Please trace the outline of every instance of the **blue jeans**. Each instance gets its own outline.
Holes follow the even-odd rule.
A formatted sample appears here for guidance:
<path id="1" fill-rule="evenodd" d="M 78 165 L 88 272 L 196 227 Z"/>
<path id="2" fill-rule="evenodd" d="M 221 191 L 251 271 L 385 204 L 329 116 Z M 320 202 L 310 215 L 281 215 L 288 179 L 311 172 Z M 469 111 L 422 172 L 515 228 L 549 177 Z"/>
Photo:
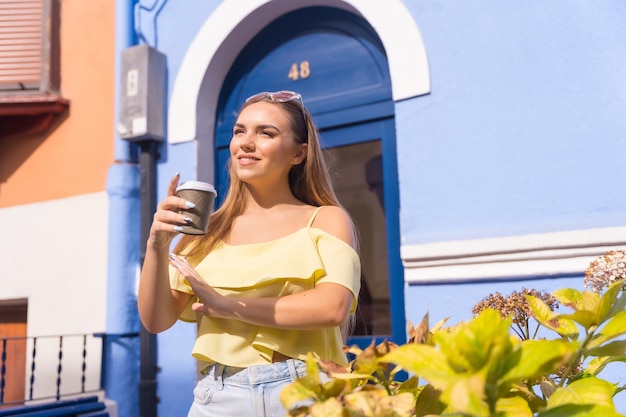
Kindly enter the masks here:
<path id="1" fill-rule="evenodd" d="M 285 361 L 264 365 L 256 365 L 245 368 L 232 367 L 219 364 L 214 364 L 208 368 L 204 377 L 198 381 L 194 390 L 194 400 L 187 417 L 286 417 L 287 411 L 280 401 L 280 393 L 287 385 L 306 374 L 306 364 L 299 360 L 290 359 Z"/>

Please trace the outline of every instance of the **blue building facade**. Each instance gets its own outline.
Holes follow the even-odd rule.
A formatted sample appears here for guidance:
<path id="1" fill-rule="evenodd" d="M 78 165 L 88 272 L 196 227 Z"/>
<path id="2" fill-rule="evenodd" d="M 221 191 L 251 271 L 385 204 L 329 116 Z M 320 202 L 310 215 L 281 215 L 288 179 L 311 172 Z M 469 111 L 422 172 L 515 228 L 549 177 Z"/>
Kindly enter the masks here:
<path id="1" fill-rule="evenodd" d="M 365 329 L 353 343 L 369 343 L 373 337 L 404 341 L 408 321 L 417 322 L 428 312 L 432 323 L 448 317 L 452 323 L 470 319 L 472 306 L 491 292 L 507 293 L 525 287 L 548 291 L 567 286 L 582 289 L 584 271 L 589 262 L 607 250 L 626 246 L 626 117 L 626 80 L 620 70 L 626 65 L 626 4 L 619 0 L 532 2 L 357 0 L 225 0 L 146 0 L 135 3 L 118 0 L 118 50 L 137 44 L 147 43 L 167 57 L 167 138 L 161 146 L 157 170 L 159 201 L 171 176 L 180 171 L 183 180 L 198 179 L 213 182 L 223 193 L 229 134 L 239 106 L 254 92 L 287 89 L 301 92 L 318 125 L 337 179 L 338 194 L 360 228 L 366 281 L 370 298 L 363 321 Z M 195 379 L 195 363 L 189 354 L 195 333 L 194 325 L 180 323 L 158 337 L 158 375 L 159 415 L 186 416 Z M 137 202 L 114 203 L 111 218 L 127 218 Z M 136 397 L 118 388 L 114 399 L 129 411 L 136 407 Z M 109 301 L 110 311 L 130 310 L 128 298 L 118 297 Z M 128 158 L 128 144 L 117 139 L 118 160 Z M 129 174 L 136 188 L 137 175 L 112 168 L 112 181 Z M 112 242 L 124 233 L 121 220 L 111 231 Z M 118 280 L 116 270 L 130 267 L 115 264 L 109 280 Z M 611 380 L 625 383 L 619 369 Z M 126 352 L 118 360 L 137 360 Z M 119 316 L 109 322 L 118 331 Z M 120 320 L 136 320 L 132 314 Z M 624 412 L 626 402 L 617 400 Z M 119 259 L 113 248 L 110 257 Z"/>

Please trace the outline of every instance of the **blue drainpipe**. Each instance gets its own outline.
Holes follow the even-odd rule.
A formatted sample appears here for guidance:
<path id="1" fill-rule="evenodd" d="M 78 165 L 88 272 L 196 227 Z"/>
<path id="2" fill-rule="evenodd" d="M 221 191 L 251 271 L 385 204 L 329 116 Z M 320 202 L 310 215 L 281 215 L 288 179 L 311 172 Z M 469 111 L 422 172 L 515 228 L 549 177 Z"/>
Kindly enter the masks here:
<path id="1" fill-rule="evenodd" d="M 109 169 L 107 181 L 107 190 L 109 202 L 108 270 L 107 275 L 107 317 L 106 330 L 107 336 L 104 341 L 103 354 L 106 359 L 102 371 L 105 396 L 117 403 L 119 417 L 139 416 L 140 353 L 139 322 L 136 304 L 136 286 L 140 262 L 140 237 L 141 211 L 140 190 L 141 186 L 140 171 L 136 146 L 120 139 L 116 132 L 115 137 L 114 156 L 115 160 Z M 115 125 L 117 125 L 119 106 L 120 55 L 122 50 L 137 44 L 134 28 L 134 9 L 136 0 L 115 0 L 116 13 L 115 18 L 116 35 L 115 48 Z M 117 337 L 120 335 L 136 337 Z"/>

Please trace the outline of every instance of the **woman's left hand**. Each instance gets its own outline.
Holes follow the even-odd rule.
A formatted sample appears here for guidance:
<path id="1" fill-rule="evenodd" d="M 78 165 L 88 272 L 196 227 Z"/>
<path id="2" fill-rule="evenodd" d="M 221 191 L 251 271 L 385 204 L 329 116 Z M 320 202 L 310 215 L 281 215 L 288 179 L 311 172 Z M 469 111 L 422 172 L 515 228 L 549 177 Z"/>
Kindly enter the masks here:
<path id="1" fill-rule="evenodd" d="M 171 253 L 169 257 L 171 265 L 175 267 L 187 280 L 199 300 L 192 305 L 192 309 L 195 311 L 211 317 L 226 318 L 220 311 L 219 307 L 225 302 L 226 298 L 220 294 L 203 279 L 194 268 L 190 265 L 186 259 L 180 257 L 175 254 Z"/>

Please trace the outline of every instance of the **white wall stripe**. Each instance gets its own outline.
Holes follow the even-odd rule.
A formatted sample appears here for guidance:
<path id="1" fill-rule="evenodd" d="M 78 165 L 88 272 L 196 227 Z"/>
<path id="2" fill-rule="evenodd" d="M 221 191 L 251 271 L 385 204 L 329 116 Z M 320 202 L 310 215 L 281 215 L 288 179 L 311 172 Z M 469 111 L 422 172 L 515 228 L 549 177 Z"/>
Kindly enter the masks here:
<path id="1" fill-rule="evenodd" d="M 421 283 L 452 282 L 493 279 L 512 279 L 579 274 L 583 274 L 590 261 L 612 249 L 624 248 L 626 244 L 626 227 L 592 229 L 508 237 L 472 240 L 440 242 L 414 245 L 405 245 L 401 247 L 401 255 L 405 269 L 405 282 L 410 284 Z"/>

